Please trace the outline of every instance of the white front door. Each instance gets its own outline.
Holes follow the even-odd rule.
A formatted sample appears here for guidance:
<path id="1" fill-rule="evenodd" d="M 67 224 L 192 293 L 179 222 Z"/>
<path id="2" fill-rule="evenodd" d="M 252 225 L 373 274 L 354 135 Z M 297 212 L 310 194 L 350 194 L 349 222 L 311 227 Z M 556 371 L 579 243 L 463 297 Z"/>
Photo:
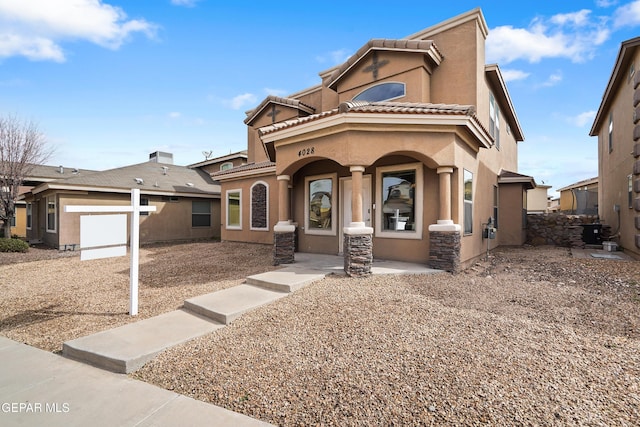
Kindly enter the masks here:
<path id="1" fill-rule="evenodd" d="M 344 236 L 343 227 L 349 226 L 352 221 L 352 209 L 351 205 L 352 199 L 352 177 L 340 178 L 340 198 L 341 206 L 340 213 L 339 252 L 343 253 Z M 362 186 L 363 203 L 362 206 L 363 210 L 362 217 L 366 227 L 372 227 L 371 185 L 371 175 L 363 175 Z"/>

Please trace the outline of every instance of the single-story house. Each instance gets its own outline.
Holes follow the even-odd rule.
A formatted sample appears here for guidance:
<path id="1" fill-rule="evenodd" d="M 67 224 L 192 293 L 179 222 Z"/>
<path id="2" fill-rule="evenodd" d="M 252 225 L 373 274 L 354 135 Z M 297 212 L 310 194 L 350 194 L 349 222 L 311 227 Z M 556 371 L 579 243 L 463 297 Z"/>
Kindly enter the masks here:
<path id="1" fill-rule="evenodd" d="M 371 39 L 344 63 L 319 73 L 321 83 L 285 97 L 270 95 L 247 114 L 247 164 L 211 174 L 221 185 L 222 222 L 221 233 L 222 240 L 273 243 L 275 264 L 294 262 L 294 251 L 344 255 L 346 272 L 351 275 L 369 274 L 373 258 L 423 263 L 453 272 L 486 253 L 485 235 L 496 236 L 491 246 L 525 243 L 526 190 L 535 187 L 534 179 L 517 173 L 518 142 L 525 139 L 499 65 L 485 63 L 485 42 L 489 30 L 479 7 L 401 39 Z M 486 229 L 496 227 L 496 233 L 487 234 Z"/>
<path id="2" fill-rule="evenodd" d="M 171 157 L 153 155 L 148 162 L 98 172 L 78 173 L 71 177 L 42 183 L 31 189 L 22 196 L 26 206 L 26 228 L 28 241 L 41 241 L 49 246 L 61 249 L 79 249 L 80 239 L 80 213 L 65 212 L 65 206 L 76 205 L 131 205 L 131 189 L 139 188 L 141 205 L 152 205 L 156 207 L 156 212 L 141 214 L 140 233 L 140 243 L 167 241 L 220 238 L 220 186 L 205 171 L 158 161 L 171 161 Z"/>
<path id="3" fill-rule="evenodd" d="M 560 211 L 578 215 L 583 214 L 596 215 L 598 212 L 598 200 L 599 182 L 598 177 L 582 180 L 559 189 L 560 197 Z"/>

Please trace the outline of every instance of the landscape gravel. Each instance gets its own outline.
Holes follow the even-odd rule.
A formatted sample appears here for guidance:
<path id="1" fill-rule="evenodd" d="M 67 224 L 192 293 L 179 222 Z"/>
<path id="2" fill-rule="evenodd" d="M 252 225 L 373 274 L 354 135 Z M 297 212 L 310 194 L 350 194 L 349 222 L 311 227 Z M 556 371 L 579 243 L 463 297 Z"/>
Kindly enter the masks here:
<path id="1" fill-rule="evenodd" d="M 640 426 L 640 262 L 573 257 L 567 247 L 498 248 L 462 272 L 427 275 L 378 275 L 359 279 L 336 275 L 313 283 L 280 300 L 250 312 L 216 332 L 166 351 L 131 376 L 188 396 L 219 405 L 277 425 L 537 425 Z M 127 298 L 112 278 L 127 273 L 127 266 L 110 259 L 80 272 L 81 264 L 72 257 L 0 266 L 2 300 L 0 334 L 54 350 L 71 335 L 106 327 L 103 316 L 122 322 L 131 319 L 123 311 Z M 247 260 L 222 255 L 227 248 L 251 252 L 251 267 L 262 272 L 270 267 L 271 247 L 221 242 L 145 248 L 141 301 L 158 311 L 176 309 L 186 294 L 240 283 L 246 274 Z M 81 289 L 97 282 L 107 290 L 98 292 L 83 291 L 81 303 L 59 300 L 47 311 L 46 299 L 62 291 L 69 298 L 77 280 Z M 7 274 L 19 273 L 31 277 L 7 286 Z M 201 278 L 196 286 L 181 278 L 190 274 Z M 45 287 L 33 283 L 47 279 L 51 291 L 43 295 Z M 51 277 L 67 274 L 67 280 L 52 281 Z M 57 274 L 33 273 L 46 268 Z M 211 269 L 201 275 L 190 270 Z M 225 269 L 229 272 L 215 277 L 216 271 Z M 19 303 L 21 311 L 10 308 Z M 84 314 L 71 314 L 81 308 Z"/>

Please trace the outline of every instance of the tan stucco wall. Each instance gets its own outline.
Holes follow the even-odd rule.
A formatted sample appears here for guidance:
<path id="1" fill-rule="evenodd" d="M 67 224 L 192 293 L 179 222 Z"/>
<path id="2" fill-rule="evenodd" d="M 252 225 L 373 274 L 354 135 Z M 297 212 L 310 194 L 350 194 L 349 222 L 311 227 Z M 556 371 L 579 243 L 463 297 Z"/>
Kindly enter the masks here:
<path id="1" fill-rule="evenodd" d="M 144 195 L 140 196 L 149 199 L 149 204 L 155 206 L 157 211 L 146 216 L 141 216 L 140 225 L 140 242 L 145 243 L 165 241 L 216 238 L 220 237 L 219 225 L 220 221 L 220 199 L 198 199 L 211 201 L 211 227 L 191 227 L 192 199 L 180 197 L 178 202 L 163 201 L 161 196 Z M 69 213 L 63 211 L 66 205 L 77 205 L 106 206 L 106 205 L 125 206 L 130 205 L 130 194 L 86 193 L 60 192 L 56 194 L 57 202 L 57 221 L 56 232 L 50 232 L 44 231 L 46 218 L 46 204 L 44 196 L 52 193 L 43 194 L 38 204 L 38 211 L 40 220 L 34 216 L 34 225 L 38 224 L 40 231 L 40 237 L 49 245 L 57 248 L 80 243 L 80 219 L 81 213 Z M 127 235 L 130 233 L 128 225 Z"/>
<path id="2" fill-rule="evenodd" d="M 612 233 L 619 232 L 619 236 L 615 239 L 621 247 L 640 257 L 640 248 L 635 245 L 635 237 L 640 231 L 635 225 L 636 217 L 640 216 L 640 212 L 629 206 L 628 199 L 628 176 L 632 174 L 632 181 L 640 181 L 640 175 L 633 176 L 635 159 L 632 155 L 634 144 L 634 129 L 636 125 L 633 123 L 634 113 L 633 101 L 634 97 L 633 80 L 627 79 L 628 67 L 621 71 L 625 77 L 615 92 L 610 110 L 604 111 L 602 125 L 598 132 L 598 166 L 599 170 L 598 213 L 602 222 L 612 227 Z M 608 134 L 609 120 L 609 113 L 613 113 L 613 150 L 609 152 Z M 637 50 L 631 61 L 635 63 L 635 73 L 640 72 L 640 51 Z M 620 206 L 619 212 L 614 211 L 614 205 Z M 639 198 L 638 193 L 633 193 L 633 198 Z"/>
<path id="3" fill-rule="evenodd" d="M 278 184 L 274 175 L 256 177 L 252 176 L 244 179 L 223 182 L 221 188 L 221 198 L 226 199 L 227 192 L 233 190 L 241 190 L 242 194 L 241 200 L 242 212 L 242 228 L 239 230 L 226 228 L 227 216 L 226 208 L 222 210 L 220 218 L 221 238 L 224 241 L 248 241 L 258 243 L 269 244 L 273 244 L 273 227 L 278 221 Z M 268 221 L 269 227 L 267 231 L 259 230 L 251 230 L 250 225 L 250 213 L 251 191 L 252 185 L 259 181 L 265 183 L 268 188 L 268 198 L 269 202 L 268 211 Z M 226 207 L 226 202 L 221 205 Z"/>
<path id="4" fill-rule="evenodd" d="M 522 221 L 524 205 L 523 200 L 523 189 L 521 184 L 500 184 L 499 223 L 499 227 L 497 233 L 499 245 L 522 245 L 526 239 L 526 230 Z"/>
<path id="5" fill-rule="evenodd" d="M 15 206 L 15 214 L 14 212 L 15 220 L 15 226 L 11 227 L 11 235 L 13 236 L 26 237 L 26 207 L 23 203 Z"/>
<path id="6" fill-rule="evenodd" d="M 547 193 L 550 186 L 543 185 L 527 191 L 527 211 L 532 212 L 546 212 L 548 208 L 548 195 Z"/>

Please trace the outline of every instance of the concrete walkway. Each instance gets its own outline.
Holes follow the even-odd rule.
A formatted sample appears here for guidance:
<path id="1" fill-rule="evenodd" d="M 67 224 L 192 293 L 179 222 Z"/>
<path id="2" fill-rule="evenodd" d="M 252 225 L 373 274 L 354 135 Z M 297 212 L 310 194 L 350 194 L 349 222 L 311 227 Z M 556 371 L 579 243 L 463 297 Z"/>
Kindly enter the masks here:
<path id="1" fill-rule="evenodd" d="M 330 274 L 344 274 L 342 257 L 323 255 L 297 253 L 295 263 L 274 271 L 247 277 L 245 284 L 186 300 L 182 309 L 63 343 L 63 357 L 0 337 L 0 425 L 56 426 L 89 425 L 147 426 L 162 425 L 212 425 L 255 426 L 269 424 L 135 380 L 120 374 L 134 372 L 165 349 L 212 332 L 224 326 L 251 309 L 270 303 Z M 441 272 L 415 264 L 394 262 L 374 261 L 373 274 L 416 274 Z"/>

